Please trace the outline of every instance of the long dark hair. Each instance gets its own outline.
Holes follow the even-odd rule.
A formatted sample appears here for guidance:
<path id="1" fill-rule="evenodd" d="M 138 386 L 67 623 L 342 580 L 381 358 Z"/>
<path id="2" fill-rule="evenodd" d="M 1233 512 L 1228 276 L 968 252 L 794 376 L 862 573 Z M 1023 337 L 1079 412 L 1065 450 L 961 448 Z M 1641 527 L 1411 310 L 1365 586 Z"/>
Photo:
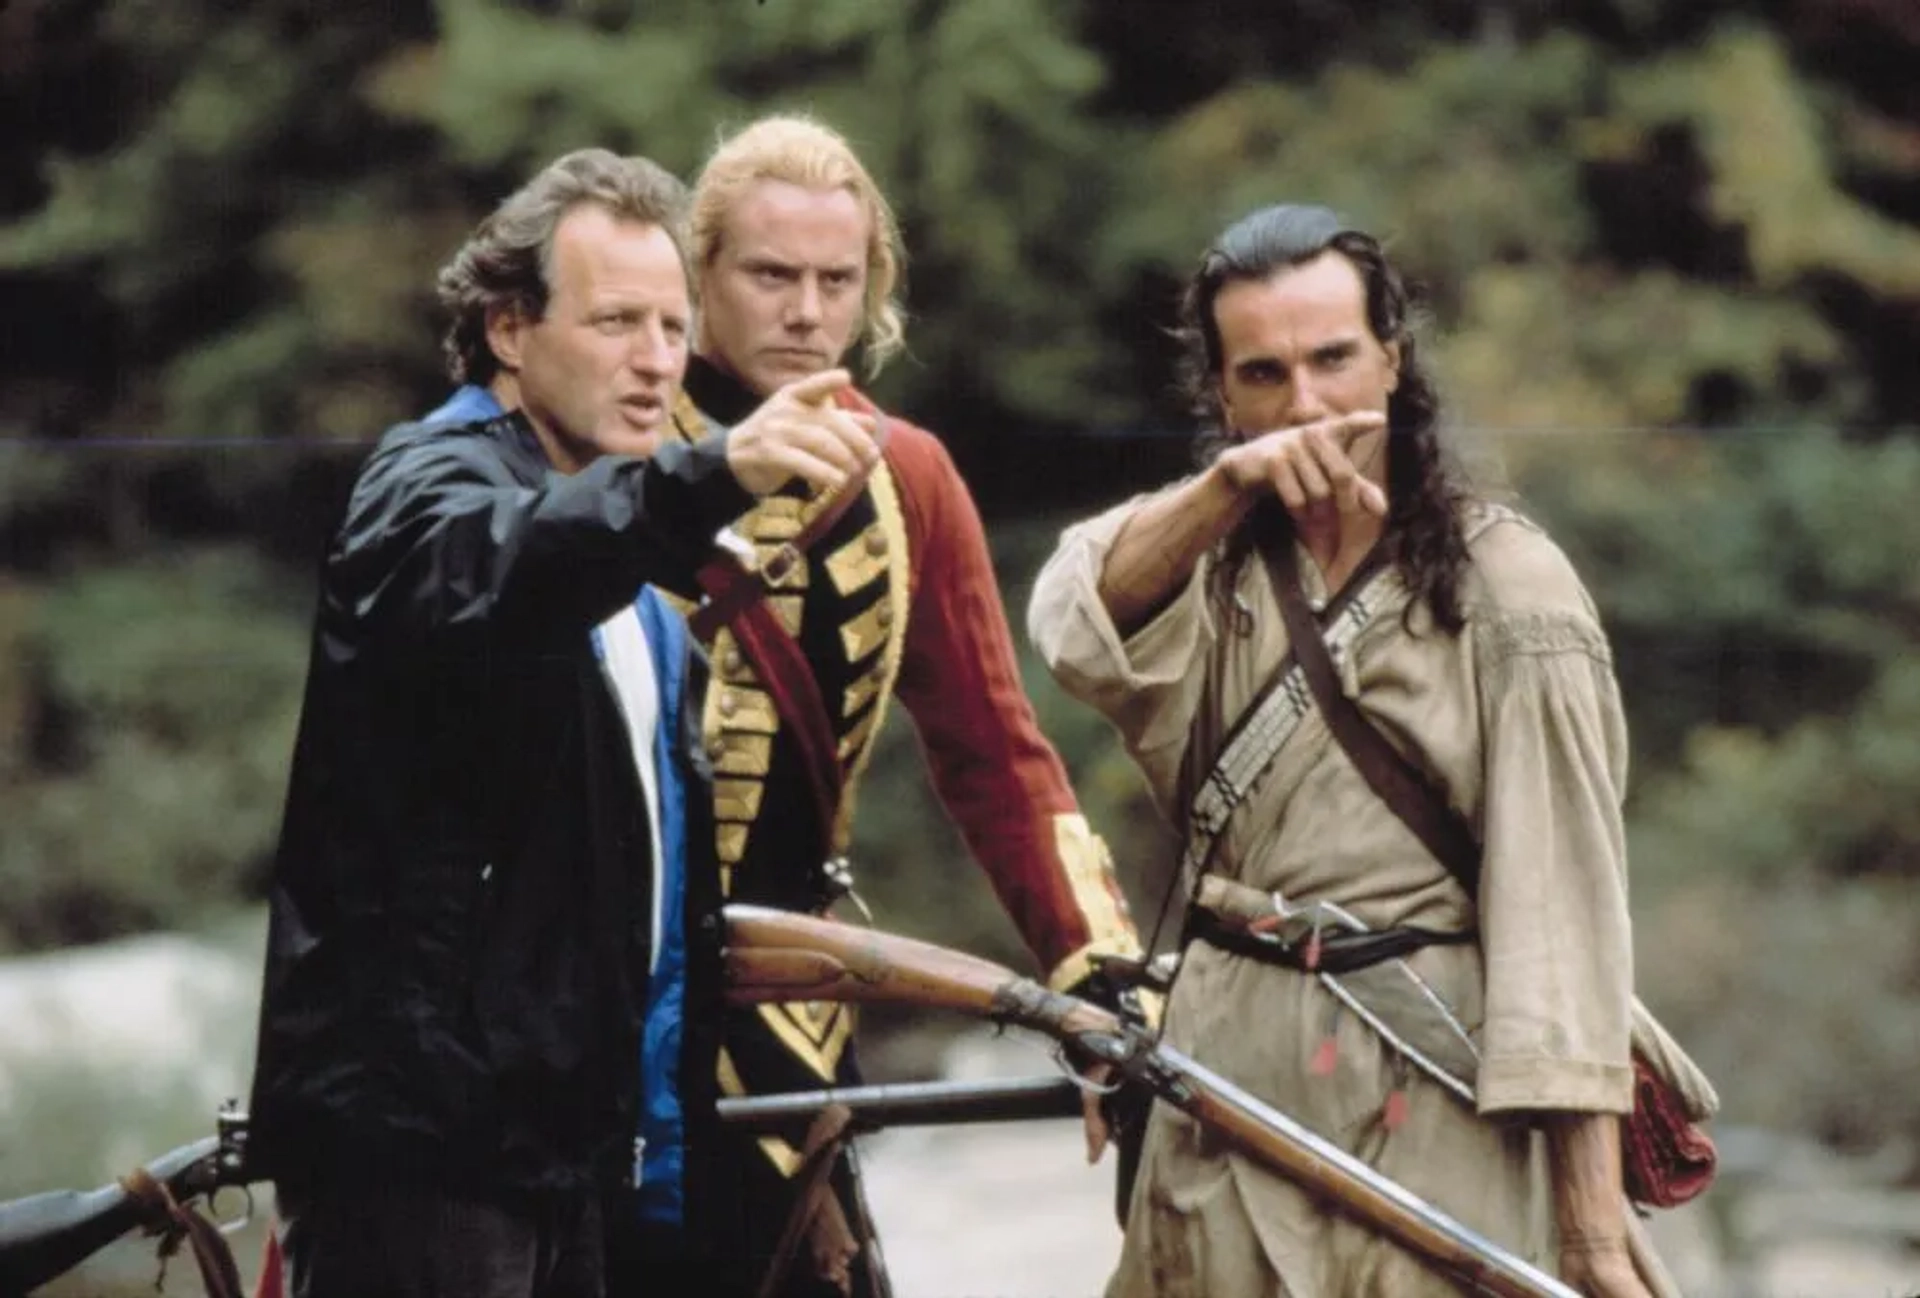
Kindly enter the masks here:
<path id="1" fill-rule="evenodd" d="M 1338 215 L 1325 207 L 1285 204 L 1258 209 L 1230 226 L 1202 257 L 1180 300 L 1177 335 L 1184 349 L 1179 373 L 1182 389 L 1203 427 L 1197 450 L 1206 463 L 1232 443 L 1218 391 L 1224 362 L 1214 305 L 1228 284 L 1263 279 L 1331 251 L 1346 257 L 1362 276 L 1369 328 L 1381 345 L 1399 347 L 1399 383 L 1387 400 L 1390 510 L 1384 534 L 1385 551 L 1419 604 L 1423 600 L 1442 629 L 1457 634 L 1463 624 L 1459 589 L 1467 558 L 1461 509 L 1473 494 L 1463 469 L 1439 433 L 1440 403 L 1436 387 L 1421 361 L 1414 332 L 1414 305 L 1408 287 L 1375 238 L 1346 225 Z M 1292 527 L 1276 499 L 1272 508 L 1255 510 L 1248 527 Z"/>

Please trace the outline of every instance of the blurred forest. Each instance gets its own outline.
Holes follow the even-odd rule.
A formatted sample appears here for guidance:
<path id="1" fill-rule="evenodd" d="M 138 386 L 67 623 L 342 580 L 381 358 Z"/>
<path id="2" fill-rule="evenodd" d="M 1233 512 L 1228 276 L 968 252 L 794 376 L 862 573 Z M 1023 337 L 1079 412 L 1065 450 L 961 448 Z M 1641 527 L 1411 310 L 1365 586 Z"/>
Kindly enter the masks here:
<path id="1" fill-rule="evenodd" d="M 442 395 L 431 275 L 479 215 L 553 154 L 590 143 L 641 153 L 688 174 L 721 128 L 771 107 L 809 109 L 849 133 L 898 206 L 909 250 L 910 353 L 877 384 L 880 397 L 944 434 L 986 510 L 1017 627 L 1030 578 L 1062 520 L 1182 471 L 1192 430 L 1171 390 L 1173 291 L 1213 232 L 1259 201 L 1319 199 L 1380 233 L 1426 290 L 1437 366 L 1463 446 L 1553 530 L 1581 567 L 1608 618 L 1634 729 L 1634 895 L 1642 991 L 1721 1084 L 1729 1118 L 1869 1150 L 1920 1141 L 1920 545 L 1920 7 L 1911 0 L 1208 0 L 1175 7 L 1160 0 L 342 0 L 14 0 L 0 9 L 0 955 L 197 925 L 257 903 L 279 818 L 320 545 L 366 443 Z M 863 793 L 860 863 L 885 923 L 1007 957 L 1012 936 L 919 782 L 910 731 L 896 725 Z M 1105 727 L 1028 667 L 1035 698 L 1151 924 L 1167 843 Z"/>

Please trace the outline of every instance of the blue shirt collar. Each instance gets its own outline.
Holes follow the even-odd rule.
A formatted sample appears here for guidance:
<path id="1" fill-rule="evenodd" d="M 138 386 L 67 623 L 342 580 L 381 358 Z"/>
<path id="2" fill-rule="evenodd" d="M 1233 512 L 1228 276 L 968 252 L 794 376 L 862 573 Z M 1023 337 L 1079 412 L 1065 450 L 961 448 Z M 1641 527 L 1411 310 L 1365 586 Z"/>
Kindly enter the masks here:
<path id="1" fill-rule="evenodd" d="M 422 423 L 437 423 L 446 422 L 468 424 L 498 417 L 506 413 L 490 390 L 477 385 L 469 384 L 457 389 L 446 402 L 423 418 Z"/>

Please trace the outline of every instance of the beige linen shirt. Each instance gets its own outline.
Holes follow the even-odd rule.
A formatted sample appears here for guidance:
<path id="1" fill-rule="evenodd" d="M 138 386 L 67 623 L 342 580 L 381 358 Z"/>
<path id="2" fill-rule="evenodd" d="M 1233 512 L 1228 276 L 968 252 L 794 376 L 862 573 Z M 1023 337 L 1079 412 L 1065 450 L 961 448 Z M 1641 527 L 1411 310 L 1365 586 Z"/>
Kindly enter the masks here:
<path id="1" fill-rule="evenodd" d="M 1547 1189 L 1539 1140 L 1511 1113 L 1550 1109 L 1628 1112 L 1633 1084 L 1628 1052 L 1632 974 L 1621 807 L 1628 747 L 1609 650 L 1591 601 L 1565 557 L 1539 529 L 1509 510 L 1476 505 L 1468 520 L 1471 564 L 1461 591 L 1467 626 L 1458 637 L 1438 631 L 1422 606 L 1404 626 L 1401 585 L 1337 661 L 1345 693 L 1444 792 L 1486 845 L 1477 904 L 1364 783 L 1315 710 L 1303 719 L 1222 836 L 1211 870 L 1296 903 L 1333 900 L 1372 928 L 1407 924 L 1480 933 L 1478 944 L 1427 947 L 1410 960 L 1473 1030 L 1481 1055 L 1478 1113 L 1400 1061 L 1308 976 L 1194 944 L 1167 1009 L 1167 1039 L 1493 1239 L 1540 1262 L 1547 1256 Z M 1029 634 L 1063 687 L 1113 722 L 1163 811 L 1177 825 L 1233 725 L 1288 655 L 1284 624 L 1257 558 L 1228 573 L 1210 556 L 1168 607 L 1130 638 L 1119 635 L 1097 592 L 1111 544 L 1147 497 L 1069 529 L 1038 579 L 1029 611 Z M 1115 1293 L 1340 1295 L 1453 1293 L 1393 1246 L 1336 1217 L 1164 1106 L 1155 1109 Z M 1387 1094 L 1398 1086 L 1408 1094 L 1408 1121 L 1389 1132 L 1380 1120 Z M 1326 601 L 1318 570 L 1302 549 L 1298 562 L 1310 601 Z M 1334 1071 L 1318 1075 L 1309 1064 L 1329 1035 L 1336 1045 Z"/>

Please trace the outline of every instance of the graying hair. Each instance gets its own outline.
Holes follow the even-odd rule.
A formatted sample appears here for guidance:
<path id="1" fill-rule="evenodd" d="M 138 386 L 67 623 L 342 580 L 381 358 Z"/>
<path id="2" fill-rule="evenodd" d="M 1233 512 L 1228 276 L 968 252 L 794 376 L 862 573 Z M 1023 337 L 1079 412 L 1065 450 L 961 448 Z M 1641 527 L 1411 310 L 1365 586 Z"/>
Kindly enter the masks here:
<path id="1" fill-rule="evenodd" d="M 557 227 L 566 215 L 581 204 L 597 204 L 617 219 L 659 226 L 672 240 L 684 267 L 688 266 L 686 229 L 688 198 L 686 187 L 669 172 L 644 157 L 622 157 L 599 147 L 564 154 L 509 197 L 478 225 L 462 247 L 437 274 L 437 296 L 452 318 L 442 343 L 448 376 L 456 383 L 486 384 L 501 368 L 487 340 L 487 315 L 496 308 L 518 309 L 532 319 L 542 318 L 549 300 L 552 245 Z"/>

